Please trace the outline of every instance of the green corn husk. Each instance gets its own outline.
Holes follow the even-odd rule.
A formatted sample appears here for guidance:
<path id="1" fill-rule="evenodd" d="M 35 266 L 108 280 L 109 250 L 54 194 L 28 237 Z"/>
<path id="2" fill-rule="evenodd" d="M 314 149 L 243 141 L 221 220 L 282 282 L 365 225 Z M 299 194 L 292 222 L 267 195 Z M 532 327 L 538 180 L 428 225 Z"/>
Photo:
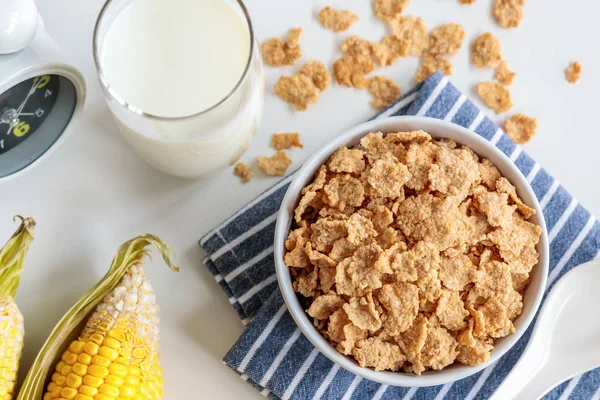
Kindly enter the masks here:
<path id="1" fill-rule="evenodd" d="M 153 245 L 158 249 L 167 265 L 175 272 L 180 270 L 171 263 L 170 256 L 170 249 L 162 240 L 152 234 L 145 234 L 132 239 L 124 243 L 118 250 L 107 274 L 78 301 L 62 318 L 57 324 L 35 359 L 21 387 L 17 400 L 23 400 L 42 399 L 52 371 L 63 353 L 72 341 L 78 337 L 84 326 L 89 316 L 100 302 L 117 286 L 130 267 L 141 265 L 145 256 L 150 254 L 146 247 Z"/>
<path id="2" fill-rule="evenodd" d="M 31 218 L 24 218 L 16 215 L 15 219 L 20 219 L 21 223 L 19 227 L 8 242 L 0 250 L 0 295 L 8 295 L 14 299 L 20 282 L 20 275 L 23 268 L 23 261 L 26 254 L 33 239 L 33 233 L 35 226 L 35 221 Z"/>

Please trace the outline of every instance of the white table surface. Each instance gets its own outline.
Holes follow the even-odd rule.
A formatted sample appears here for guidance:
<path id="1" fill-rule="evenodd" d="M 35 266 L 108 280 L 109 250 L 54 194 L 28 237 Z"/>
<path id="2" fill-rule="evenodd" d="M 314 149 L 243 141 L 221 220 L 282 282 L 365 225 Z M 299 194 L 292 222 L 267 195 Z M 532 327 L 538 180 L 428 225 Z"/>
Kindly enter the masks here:
<path id="1" fill-rule="evenodd" d="M 167 399 L 215 398 L 221 399 L 262 398 L 220 362 L 223 356 L 244 329 L 223 293 L 201 263 L 204 254 L 196 243 L 199 237 L 276 181 L 259 174 L 249 185 L 241 185 L 228 169 L 206 181 L 179 180 L 155 171 L 134 156 L 118 132 L 101 95 L 95 76 L 91 50 L 93 24 L 103 0 L 36 0 L 49 33 L 62 48 L 73 56 L 88 79 L 88 96 L 84 111 L 71 137 L 47 161 L 25 175 L 0 185 L 0 241 L 4 242 L 17 226 L 10 221 L 14 214 L 33 215 L 38 222 L 36 237 L 28 257 L 17 300 L 26 320 L 26 340 L 21 375 L 25 373 L 50 330 L 66 310 L 105 273 L 119 244 L 138 234 L 152 231 L 173 246 L 181 273 L 172 273 L 156 258 L 146 269 L 154 284 L 161 307 L 162 331 L 161 356 L 165 377 Z M 478 0 L 473 6 L 460 6 L 457 0 L 414 0 L 407 13 L 423 16 L 430 28 L 450 21 L 464 24 L 468 35 L 461 52 L 454 62 L 453 84 L 473 97 L 476 82 L 493 79 L 493 70 L 475 70 L 469 63 L 468 44 L 481 32 L 490 31 L 501 38 L 504 56 L 518 76 L 512 90 L 516 106 L 512 111 L 524 112 L 539 119 L 538 135 L 524 147 L 590 210 L 600 216 L 600 190 L 597 181 L 600 159 L 597 155 L 600 137 L 596 131 L 600 58 L 592 40 L 597 37 L 600 2 L 581 0 L 565 1 L 527 1 L 524 23 L 516 30 L 499 29 L 490 15 L 491 0 Z M 376 41 L 385 33 L 385 26 L 373 16 L 369 0 L 300 1 L 296 0 L 246 0 L 259 40 L 284 35 L 290 27 L 303 26 L 301 62 L 315 58 L 330 64 L 339 56 L 339 44 L 351 33 Z M 263 124 L 243 160 L 253 160 L 257 155 L 271 153 L 268 143 L 272 132 L 300 131 L 306 148 L 290 152 L 294 160 L 291 170 L 299 166 L 310 153 L 338 133 L 374 114 L 368 93 L 334 86 L 323 93 L 318 104 L 296 114 L 271 93 L 278 76 L 296 71 L 298 67 L 266 68 L 267 94 Z M 335 34 L 322 28 L 314 16 L 326 4 L 351 9 L 362 18 L 348 33 Z M 404 92 L 409 89 L 418 61 L 409 57 L 379 72 L 396 80 Z M 574 59 L 583 64 L 582 80 L 577 86 L 566 83 L 563 70 Z"/>

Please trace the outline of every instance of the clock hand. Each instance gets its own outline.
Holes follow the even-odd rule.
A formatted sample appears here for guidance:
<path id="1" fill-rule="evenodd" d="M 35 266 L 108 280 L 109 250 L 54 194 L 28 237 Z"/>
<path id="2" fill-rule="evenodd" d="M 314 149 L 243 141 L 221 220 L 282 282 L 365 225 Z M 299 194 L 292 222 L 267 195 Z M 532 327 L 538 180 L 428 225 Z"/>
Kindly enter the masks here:
<path id="1" fill-rule="evenodd" d="M 29 91 L 26 97 L 19 107 L 18 106 L 17 113 L 20 115 L 24 107 L 30 96 L 34 93 L 38 83 L 39 83 L 39 77 L 36 77 L 33 82 L 32 86 Z"/>

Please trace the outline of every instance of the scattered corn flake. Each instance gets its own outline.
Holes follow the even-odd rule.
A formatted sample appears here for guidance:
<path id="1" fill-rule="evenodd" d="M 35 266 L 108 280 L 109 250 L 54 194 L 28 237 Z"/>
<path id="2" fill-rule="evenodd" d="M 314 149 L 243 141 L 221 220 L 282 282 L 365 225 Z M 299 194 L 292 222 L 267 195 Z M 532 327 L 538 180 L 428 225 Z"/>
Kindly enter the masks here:
<path id="1" fill-rule="evenodd" d="M 501 297 L 509 293 L 512 289 L 512 285 L 511 272 L 509 266 L 505 263 L 496 261 L 492 261 L 481 266 L 479 270 L 473 271 L 472 278 L 475 283 L 475 288 L 480 295 L 487 298 Z"/>
<path id="2" fill-rule="evenodd" d="M 338 173 L 346 172 L 352 174 L 360 174 L 365 168 L 364 152 L 359 149 L 350 149 L 343 147 L 338 150 L 330 157 L 328 165 L 329 169 L 333 172 Z"/>
<path id="3" fill-rule="evenodd" d="M 450 330 L 458 330 L 464 328 L 466 324 L 465 319 L 470 313 L 464 308 L 464 304 L 458 291 L 455 291 L 443 289 L 437 305 L 436 311 L 435 313 L 439 320 L 441 325 Z"/>
<path id="4" fill-rule="evenodd" d="M 430 183 L 430 189 L 449 195 L 466 195 L 470 187 L 480 179 L 479 170 L 477 164 L 473 159 L 469 152 L 461 149 L 457 149 L 449 150 L 443 147 L 439 147 L 436 153 L 436 163 L 431 166 L 428 176 Z"/>
<path id="5" fill-rule="evenodd" d="M 382 305 L 387 311 L 387 318 L 384 323 L 384 329 L 392 336 L 396 336 L 410 328 L 419 311 L 419 292 L 417 287 L 411 283 L 397 282 L 399 283 L 387 284 L 382 286 L 377 297 Z"/>
<path id="6" fill-rule="evenodd" d="M 370 80 L 369 90 L 374 98 L 371 103 L 375 107 L 379 109 L 383 109 L 387 107 L 397 100 L 400 95 L 400 89 L 396 83 L 391 79 L 380 76 L 376 76 Z"/>
<path id="7" fill-rule="evenodd" d="M 319 91 L 323 91 L 329 86 L 331 79 L 331 75 L 323 62 L 315 60 L 311 60 L 306 63 L 300 70 L 300 74 L 304 75 L 311 79 L 314 85 Z"/>
<path id="8" fill-rule="evenodd" d="M 303 148 L 303 146 L 300 139 L 300 135 L 297 133 L 276 133 L 272 135 L 272 145 L 276 150 L 282 150 L 289 149 L 293 147 Z"/>
<path id="9" fill-rule="evenodd" d="M 302 28 L 294 28 L 289 32 L 285 42 L 278 38 L 273 38 L 266 41 L 262 44 L 262 55 L 266 63 L 272 66 L 294 65 L 301 55 L 301 50 L 299 44 L 299 39 L 302 32 Z"/>
<path id="10" fill-rule="evenodd" d="M 355 287 L 362 291 L 368 290 L 371 291 L 382 287 L 381 273 L 372 267 L 382 251 L 383 250 L 376 245 L 370 245 L 368 246 L 362 246 L 358 248 L 352 257 L 346 272 L 352 281 Z"/>
<path id="11" fill-rule="evenodd" d="M 439 270 L 439 277 L 445 287 L 456 291 L 460 291 L 464 290 L 465 286 L 471 282 L 471 271 L 475 270 L 476 266 L 472 262 L 467 255 L 462 254 L 452 257 L 442 257 Z"/>
<path id="12" fill-rule="evenodd" d="M 370 55 L 357 55 L 353 56 L 347 55 L 335 61 L 333 66 L 335 78 L 338 84 L 361 89 L 369 86 L 369 80 L 364 76 L 375 69 L 375 65 Z"/>
<path id="13" fill-rule="evenodd" d="M 488 159 L 484 158 L 478 165 L 481 179 L 482 183 L 490 190 L 496 190 L 496 181 L 501 178 L 501 174 L 494 164 Z"/>
<path id="14" fill-rule="evenodd" d="M 535 209 L 528 206 L 520 199 L 516 192 L 516 188 L 504 177 L 499 177 L 496 182 L 496 187 L 499 192 L 507 193 L 513 202 L 516 204 L 517 208 L 521 213 L 525 219 L 528 219 L 536 213 Z"/>
<path id="15" fill-rule="evenodd" d="M 345 53 L 351 56 L 360 56 L 358 55 L 367 56 L 372 56 L 374 49 L 374 44 L 368 40 L 365 39 L 358 36 L 349 36 L 344 42 L 341 47 L 341 50 Z"/>
<path id="16" fill-rule="evenodd" d="M 477 0 L 460 0 L 458 1 L 462 4 L 472 4 Z"/>
<path id="17" fill-rule="evenodd" d="M 328 6 L 327 6 L 318 13 L 318 18 L 322 25 L 327 29 L 332 30 L 336 32 L 344 31 L 348 29 L 355 23 L 359 20 L 357 15 L 348 10 L 336 10 Z"/>
<path id="18" fill-rule="evenodd" d="M 343 308 L 351 322 L 360 329 L 368 330 L 373 332 L 379 329 L 382 323 L 378 312 L 375 308 L 372 297 L 367 296 L 359 298 L 355 297 L 351 297 L 348 303 L 344 304 Z"/>
<path id="19" fill-rule="evenodd" d="M 318 100 L 320 91 L 309 77 L 301 74 L 295 74 L 290 77 L 284 76 L 280 77 L 275 86 L 275 94 L 284 101 L 293 105 L 296 110 L 301 111 L 306 110 L 308 104 L 316 104 Z"/>
<path id="20" fill-rule="evenodd" d="M 524 0 L 496 0 L 493 10 L 493 14 L 500 26 L 504 28 L 510 28 L 517 27 L 520 23 L 523 18 L 523 12 L 522 7 L 524 4 Z"/>
<path id="21" fill-rule="evenodd" d="M 238 162 L 235 166 L 233 172 L 236 175 L 240 177 L 243 183 L 246 183 L 250 181 L 253 177 L 253 173 L 252 169 L 249 165 L 242 162 Z"/>
<path id="22" fill-rule="evenodd" d="M 477 67 L 482 68 L 489 67 L 494 68 L 498 67 L 502 59 L 501 54 L 501 45 L 499 39 L 491 33 L 487 32 L 477 37 L 472 44 L 471 49 L 471 58 L 473 62 Z"/>
<path id="23" fill-rule="evenodd" d="M 429 37 L 427 27 L 424 21 L 421 17 L 411 16 L 397 16 L 399 17 L 387 21 L 392 31 L 398 38 L 403 39 L 408 43 L 408 54 L 412 55 L 419 56 L 429 47 Z"/>
<path id="24" fill-rule="evenodd" d="M 319 320 L 323 320 L 328 318 L 336 311 L 342 307 L 345 303 L 343 299 L 336 294 L 326 294 L 315 298 L 312 303 L 307 312 L 310 316 Z"/>
<path id="25" fill-rule="evenodd" d="M 284 151 L 278 151 L 270 157 L 259 156 L 257 160 L 259 168 L 261 168 L 267 175 L 276 176 L 284 176 L 287 169 L 292 161 L 287 155 Z"/>
<path id="26" fill-rule="evenodd" d="M 513 85 L 516 73 L 511 70 L 508 66 L 507 61 L 503 60 L 498 67 L 495 74 L 495 79 L 499 82 L 507 86 Z"/>
<path id="27" fill-rule="evenodd" d="M 434 74 L 437 70 L 441 71 L 445 75 L 451 75 L 453 71 L 452 63 L 445 55 L 441 54 L 434 54 L 428 51 L 424 51 L 422 59 L 421 64 L 414 78 L 415 82 L 420 82 Z"/>
<path id="28" fill-rule="evenodd" d="M 443 54 L 457 55 L 459 52 L 465 36 L 465 31 L 462 25 L 451 23 L 442 25 L 434 29 L 430 34 L 430 43 L 428 51 L 431 54 L 438 54 L 445 55 Z"/>
<path id="29" fill-rule="evenodd" d="M 580 63 L 576 61 L 573 61 L 566 70 L 565 72 L 568 82 L 573 83 L 577 83 L 580 79 L 582 68 L 582 67 Z"/>
<path id="30" fill-rule="evenodd" d="M 421 351 L 421 363 L 426 367 L 436 370 L 440 370 L 454 362 L 458 353 L 456 349 L 458 344 L 454 338 L 445 328 L 437 326 L 431 326 L 431 320 L 427 330 L 427 337 L 424 345 Z"/>
<path id="31" fill-rule="evenodd" d="M 348 233 L 348 228 L 346 222 L 337 220 L 330 220 L 321 218 L 311 225 L 312 234 L 311 237 L 311 243 L 315 244 L 315 249 L 322 252 L 330 249 L 337 240 L 346 237 Z"/>
<path id="32" fill-rule="evenodd" d="M 388 20 L 392 19 L 396 17 L 410 4 L 410 0 L 374 0 L 374 10 L 376 15 L 380 18 L 384 20 Z"/>
<path id="33" fill-rule="evenodd" d="M 409 42 L 394 35 L 387 35 L 377 44 L 373 44 L 375 58 L 377 59 L 381 67 L 392 65 L 398 58 L 407 56 L 409 51 Z"/>
<path id="34" fill-rule="evenodd" d="M 376 160 L 370 169 L 367 176 L 367 181 L 378 197 L 389 198 L 396 198 L 400 196 L 403 187 L 410 178 L 410 173 L 405 165 L 390 158 Z"/>
<path id="35" fill-rule="evenodd" d="M 360 366 L 363 367 L 372 367 L 376 371 L 388 370 L 395 371 L 402 367 L 406 358 L 398 345 L 384 342 L 377 338 L 372 337 L 356 342 L 356 346 L 352 353 Z"/>
<path id="36" fill-rule="evenodd" d="M 339 174 L 341 175 L 334 176 L 325 186 L 323 190 L 325 194 L 324 201 L 331 206 L 343 211 L 347 206 L 356 207 L 361 205 L 364 199 L 365 192 L 363 184 L 360 180 L 348 174 Z"/>
<path id="37" fill-rule="evenodd" d="M 538 124 L 537 119 L 529 117 L 523 114 L 516 114 L 507 119 L 504 124 L 505 131 L 514 142 L 518 144 L 525 144 L 535 135 Z"/>
<path id="38" fill-rule="evenodd" d="M 489 82 L 482 82 L 478 84 L 477 89 L 478 94 L 488 107 L 499 114 L 503 113 L 509 110 L 513 107 L 513 103 L 510 91 L 507 87 L 499 83 Z"/>
<path id="39" fill-rule="evenodd" d="M 511 206 L 508 203 L 508 196 L 506 193 L 490 192 L 484 192 L 475 196 L 476 204 L 477 208 L 483 213 L 487 215 L 488 221 L 493 227 L 502 227 L 510 225 L 512 223 L 513 217 L 516 207 L 515 205 Z"/>

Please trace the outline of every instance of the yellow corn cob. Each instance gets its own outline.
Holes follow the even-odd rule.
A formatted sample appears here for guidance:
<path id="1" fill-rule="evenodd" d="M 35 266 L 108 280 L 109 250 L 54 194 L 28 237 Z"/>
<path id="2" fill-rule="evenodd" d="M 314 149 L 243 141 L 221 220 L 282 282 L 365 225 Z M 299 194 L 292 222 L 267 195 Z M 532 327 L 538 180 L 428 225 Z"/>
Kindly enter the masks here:
<path id="1" fill-rule="evenodd" d="M 163 382 L 158 353 L 159 339 L 159 320 L 154 291 L 140 264 L 145 253 L 144 247 L 151 243 L 158 247 L 167 263 L 172 269 L 178 270 L 170 264 L 167 247 L 157 238 L 151 235 L 146 235 L 127 242 L 120 248 L 106 277 L 71 309 L 57 326 L 36 360 L 19 394 L 18 399 L 119 400 L 125 399 L 146 400 L 160 400 L 163 395 Z M 73 329 L 80 334 L 73 340 L 67 339 Z M 81 330 L 76 328 L 85 324 Z M 44 382 L 48 382 L 44 391 Z"/>
<path id="2" fill-rule="evenodd" d="M 21 220 L 21 225 L 12 237 L 0 251 L 0 400 L 11 400 L 15 389 L 19 364 L 23 346 L 24 334 L 24 326 L 23 317 L 14 300 L 19 282 L 23 259 L 33 238 L 32 234 L 35 224 L 32 218 L 24 219 L 18 216 Z"/>

